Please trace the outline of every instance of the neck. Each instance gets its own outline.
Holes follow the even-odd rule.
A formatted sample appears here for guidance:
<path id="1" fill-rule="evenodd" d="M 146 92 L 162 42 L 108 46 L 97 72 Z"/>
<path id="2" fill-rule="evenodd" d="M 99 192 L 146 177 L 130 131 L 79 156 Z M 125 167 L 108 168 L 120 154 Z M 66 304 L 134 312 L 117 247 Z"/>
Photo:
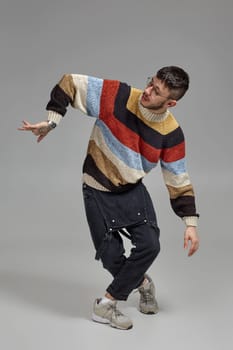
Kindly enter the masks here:
<path id="1" fill-rule="evenodd" d="M 138 103 L 138 104 L 140 112 L 142 113 L 143 117 L 149 121 L 156 122 L 161 122 L 165 120 L 169 114 L 169 112 L 167 109 L 159 111 L 157 111 L 151 110 L 142 106 L 140 102 L 140 97 Z"/>
<path id="2" fill-rule="evenodd" d="M 160 115 L 166 113 L 167 109 L 165 108 L 155 109 L 147 108 L 149 111 L 155 115 Z"/>

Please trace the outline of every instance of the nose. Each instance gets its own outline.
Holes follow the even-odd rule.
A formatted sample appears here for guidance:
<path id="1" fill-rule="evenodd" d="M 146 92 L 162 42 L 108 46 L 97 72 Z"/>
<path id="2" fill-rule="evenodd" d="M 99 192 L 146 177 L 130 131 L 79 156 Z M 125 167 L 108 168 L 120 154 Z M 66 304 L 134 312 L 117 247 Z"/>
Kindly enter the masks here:
<path id="1" fill-rule="evenodd" d="M 144 92 L 148 95 L 150 95 L 153 89 L 153 86 L 147 86 L 144 91 L 146 91 Z"/>

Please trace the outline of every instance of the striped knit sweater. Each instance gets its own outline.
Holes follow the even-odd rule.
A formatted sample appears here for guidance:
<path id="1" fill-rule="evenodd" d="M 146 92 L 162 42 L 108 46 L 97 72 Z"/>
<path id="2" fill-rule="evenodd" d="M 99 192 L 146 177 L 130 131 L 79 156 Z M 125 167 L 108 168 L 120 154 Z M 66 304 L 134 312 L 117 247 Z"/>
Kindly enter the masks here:
<path id="1" fill-rule="evenodd" d="M 115 80 L 106 80 L 84 75 L 74 74 L 66 74 L 53 89 L 51 93 L 51 98 L 46 108 L 49 112 L 48 119 L 58 123 L 65 114 L 69 104 L 88 115 L 96 118 L 89 142 L 87 153 L 83 168 L 83 181 L 91 187 L 104 191 L 119 192 L 127 190 L 139 181 L 160 162 L 164 180 L 170 196 L 171 205 L 175 213 L 185 220 L 186 224 L 196 226 L 197 218 L 193 188 L 185 165 L 185 142 L 182 130 L 172 114 L 168 111 L 162 115 L 155 115 L 141 105 L 139 101 L 142 91 L 126 84 Z"/>

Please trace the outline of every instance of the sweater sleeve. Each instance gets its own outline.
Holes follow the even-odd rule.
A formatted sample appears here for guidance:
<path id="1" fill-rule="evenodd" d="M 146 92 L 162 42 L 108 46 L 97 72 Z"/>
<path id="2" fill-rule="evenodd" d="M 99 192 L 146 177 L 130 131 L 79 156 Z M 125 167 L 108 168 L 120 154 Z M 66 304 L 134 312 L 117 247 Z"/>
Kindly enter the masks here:
<path id="1" fill-rule="evenodd" d="M 180 127 L 172 134 L 172 140 L 168 141 L 169 147 L 165 147 L 162 152 L 161 160 L 160 160 L 163 178 L 169 193 L 170 201 L 172 208 L 177 215 L 182 218 L 187 225 L 197 226 L 197 218 L 200 215 L 196 213 L 195 197 L 193 187 L 191 183 L 189 175 L 186 168 L 185 153 L 185 142 L 183 133 Z"/>
<path id="2" fill-rule="evenodd" d="M 100 106 L 100 101 L 103 84 L 104 79 L 101 79 L 89 76 L 77 74 L 65 74 L 56 86 L 51 90 L 50 100 L 45 108 L 49 111 L 48 119 L 54 121 L 58 123 L 65 114 L 69 105 L 80 110 L 81 111 L 86 114 L 97 118 L 99 116 Z"/>

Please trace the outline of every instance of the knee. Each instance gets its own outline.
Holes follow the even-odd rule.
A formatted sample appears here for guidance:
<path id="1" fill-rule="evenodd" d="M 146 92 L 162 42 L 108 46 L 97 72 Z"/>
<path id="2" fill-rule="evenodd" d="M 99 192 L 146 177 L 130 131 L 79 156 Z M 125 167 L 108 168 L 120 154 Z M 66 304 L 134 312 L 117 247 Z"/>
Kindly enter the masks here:
<path id="1" fill-rule="evenodd" d="M 110 254 L 107 253 L 109 252 L 105 252 L 101 257 L 102 264 L 104 268 L 105 269 L 111 273 L 114 276 L 118 273 L 123 265 L 124 265 L 126 258 L 122 253 L 122 255 L 114 256 Z"/>
<path id="2" fill-rule="evenodd" d="M 147 238 L 145 241 L 144 249 L 146 250 L 147 254 L 149 254 L 152 258 L 156 258 L 160 251 L 159 233 L 159 230 L 160 229 L 152 227 L 154 228 L 148 232 Z"/>
<path id="3" fill-rule="evenodd" d="M 155 240 L 154 240 L 147 246 L 147 250 L 150 255 L 155 259 L 159 253 L 160 251 L 160 243 L 158 239 Z"/>

